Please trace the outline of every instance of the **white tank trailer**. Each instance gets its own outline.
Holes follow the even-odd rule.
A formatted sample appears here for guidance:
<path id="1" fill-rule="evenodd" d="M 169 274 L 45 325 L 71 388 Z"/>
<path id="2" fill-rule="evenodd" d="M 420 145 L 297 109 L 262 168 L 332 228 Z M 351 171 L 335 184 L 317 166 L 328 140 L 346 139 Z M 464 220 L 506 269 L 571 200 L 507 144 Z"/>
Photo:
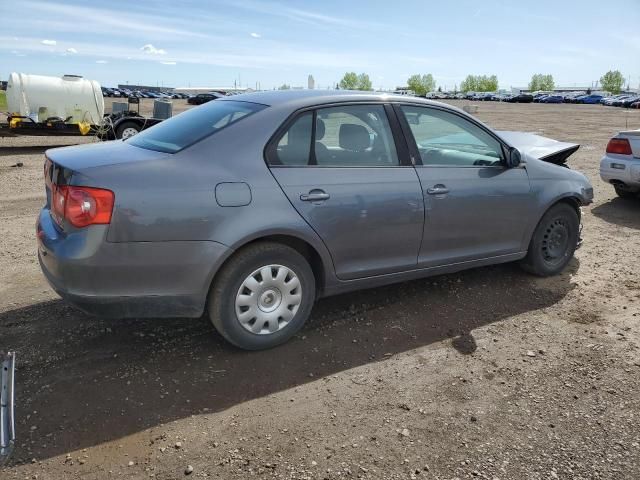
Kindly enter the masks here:
<path id="1" fill-rule="evenodd" d="M 10 74 L 6 90 L 7 106 L 10 114 L 28 117 L 37 122 L 44 122 L 51 117 L 61 119 L 68 124 L 76 124 L 83 122 L 93 125 L 101 124 L 104 112 L 104 101 L 100 85 L 97 81 L 85 79 L 81 76 L 69 75 L 58 77 L 24 74 L 15 72 Z"/>

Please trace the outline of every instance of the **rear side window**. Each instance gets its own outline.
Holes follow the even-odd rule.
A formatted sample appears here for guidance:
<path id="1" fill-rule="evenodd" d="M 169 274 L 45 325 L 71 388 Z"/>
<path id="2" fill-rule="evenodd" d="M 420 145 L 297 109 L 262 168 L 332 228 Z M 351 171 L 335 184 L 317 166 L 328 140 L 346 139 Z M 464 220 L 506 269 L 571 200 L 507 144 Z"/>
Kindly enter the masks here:
<path id="1" fill-rule="evenodd" d="M 232 124 L 267 107 L 263 105 L 239 101 L 217 101 L 207 103 L 201 106 L 188 110 L 130 138 L 126 143 L 142 148 L 169 153 L 175 153 Z"/>
<path id="2" fill-rule="evenodd" d="M 312 138 L 312 129 L 313 115 L 311 111 L 298 117 L 288 129 L 278 142 L 274 158 L 271 163 L 274 165 L 295 166 L 303 166 L 308 165 L 309 161 L 311 140 Z"/>
<path id="3" fill-rule="evenodd" d="M 336 167 L 371 167 L 398 166 L 399 162 L 390 126 L 383 105 L 350 105 L 346 106 L 319 109 L 317 113 L 314 150 L 317 166 Z"/>

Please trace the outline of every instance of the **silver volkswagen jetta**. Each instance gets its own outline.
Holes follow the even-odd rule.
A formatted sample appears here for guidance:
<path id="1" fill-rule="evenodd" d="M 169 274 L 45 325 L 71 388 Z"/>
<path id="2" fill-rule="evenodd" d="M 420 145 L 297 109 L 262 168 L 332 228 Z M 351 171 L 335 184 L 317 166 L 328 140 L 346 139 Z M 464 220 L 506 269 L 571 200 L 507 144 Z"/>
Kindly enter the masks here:
<path id="1" fill-rule="evenodd" d="M 592 202 L 593 191 L 585 176 L 564 166 L 564 160 L 579 147 L 526 133 L 496 132 L 459 109 L 443 104 L 404 96 L 349 92 L 290 91 L 253 93 L 221 99 L 187 111 L 127 140 L 47 150 L 45 174 L 47 201 L 37 221 L 40 265 L 50 284 L 63 297 L 90 313 L 122 317 L 201 316 L 206 309 L 215 327 L 229 342 L 246 349 L 268 348 L 286 341 L 302 327 L 319 297 L 489 264 L 517 261 L 528 271 L 541 276 L 557 274 L 567 265 L 580 241 L 580 206 Z"/>

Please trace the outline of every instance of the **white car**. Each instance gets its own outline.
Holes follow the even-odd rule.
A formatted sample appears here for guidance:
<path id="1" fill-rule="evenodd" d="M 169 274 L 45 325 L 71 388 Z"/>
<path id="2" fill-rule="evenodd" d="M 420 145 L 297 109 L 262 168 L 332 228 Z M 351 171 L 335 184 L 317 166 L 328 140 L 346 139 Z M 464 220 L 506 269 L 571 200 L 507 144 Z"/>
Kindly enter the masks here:
<path id="1" fill-rule="evenodd" d="M 618 196 L 625 198 L 629 198 L 637 196 L 640 191 L 640 129 L 629 131 L 622 131 L 610 140 L 607 146 L 605 156 L 602 158 L 600 166 L 600 176 L 607 183 L 612 184 Z"/>

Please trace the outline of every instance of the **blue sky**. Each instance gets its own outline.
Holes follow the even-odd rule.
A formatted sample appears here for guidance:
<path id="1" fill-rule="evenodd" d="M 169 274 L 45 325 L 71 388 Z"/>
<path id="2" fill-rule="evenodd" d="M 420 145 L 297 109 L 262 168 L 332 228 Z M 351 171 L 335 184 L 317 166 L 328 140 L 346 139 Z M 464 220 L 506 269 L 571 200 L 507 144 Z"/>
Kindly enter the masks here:
<path id="1" fill-rule="evenodd" d="M 289 1 L 285 0 L 153 1 L 0 0 L 0 78 L 6 79 L 11 71 L 46 75 L 79 74 L 108 86 L 123 83 L 175 86 L 231 86 L 236 81 L 243 86 L 273 88 L 285 83 L 306 87 L 307 76 L 312 73 L 320 89 L 336 83 L 346 71 L 368 72 L 375 88 L 394 88 L 405 83 L 411 73 L 432 73 L 439 85 L 451 89 L 468 74 L 497 74 L 501 88 L 526 85 L 533 73 L 553 73 L 557 85 L 589 85 L 609 69 L 620 69 L 636 89 L 640 80 L 640 0 L 619 0 L 609 5 L 600 0 L 515 2 L 503 1 L 366 1 Z"/>

